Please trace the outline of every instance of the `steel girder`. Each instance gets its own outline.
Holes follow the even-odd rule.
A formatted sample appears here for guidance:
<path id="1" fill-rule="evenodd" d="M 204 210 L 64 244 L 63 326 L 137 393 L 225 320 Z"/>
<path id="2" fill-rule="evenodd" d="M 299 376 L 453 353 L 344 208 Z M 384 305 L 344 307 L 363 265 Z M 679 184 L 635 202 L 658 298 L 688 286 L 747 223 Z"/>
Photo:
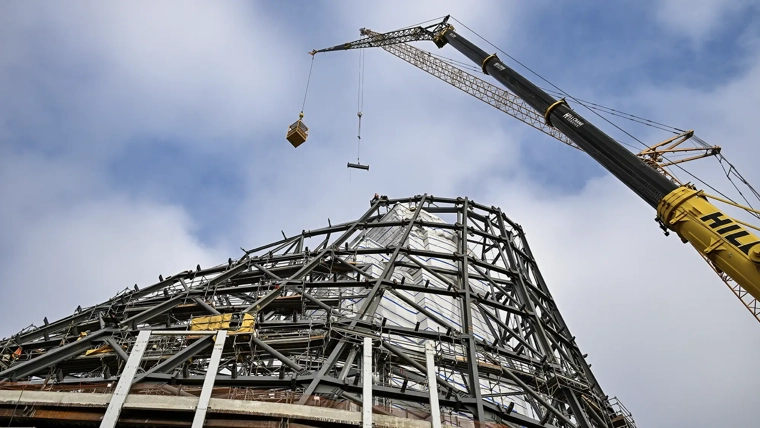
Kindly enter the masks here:
<path id="1" fill-rule="evenodd" d="M 499 210 L 465 198 L 444 198 L 420 195 L 399 200 L 376 196 L 358 220 L 303 232 L 244 252 L 240 258 L 210 268 L 186 270 L 145 288 L 123 291 L 102 304 L 79 310 L 72 316 L 26 331 L 0 342 L 8 367 L 0 372 L 0 378 L 34 387 L 43 374 L 64 373 L 44 380 L 47 386 L 96 383 L 117 378 L 140 329 L 183 331 L 206 328 L 211 317 L 227 317 L 220 327 L 229 331 L 215 385 L 258 390 L 286 390 L 298 395 L 303 405 L 322 395 L 334 400 L 356 401 L 362 390 L 358 380 L 362 338 L 371 336 L 375 342 L 373 394 L 382 406 L 404 407 L 423 414 L 428 407 L 424 344 L 431 340 L 436 346 L 435 367 L 443 412 L 479 422 L 497 422 L 521 426 L 610 427 L 616 414 L 591 371 L 559 311 L 533 257 L 522 228 Z M 144 384 L 200 385 L 203 381 L 211 352 L 212 338 L 187 336 L 152 336 L 135 381 Z M 244 325 L 253 319 L 253 329 Z"/>

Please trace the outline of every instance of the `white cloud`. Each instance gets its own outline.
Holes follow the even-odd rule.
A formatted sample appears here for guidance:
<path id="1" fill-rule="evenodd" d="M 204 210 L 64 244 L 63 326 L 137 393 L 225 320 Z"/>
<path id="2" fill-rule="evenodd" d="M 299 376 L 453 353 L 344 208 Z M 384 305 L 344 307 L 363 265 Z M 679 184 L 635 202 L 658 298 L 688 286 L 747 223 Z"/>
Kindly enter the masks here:
<path id="1" fill-rule="evenodd" d="M 760 379 L 751 369 L 760 341 L 756 321 L 689 245 L 682 244 L 676 236 L 664 237 L 653 220 L 655 212 L 610 176 L 589 182 L 581 193 L 557 197 L 531 182 L 529 177 L 518 180 L 495 180 L 486 199 L 501 205 L 505 213 L 523 225 L 551 291 L 582 349 L 590 354 L 589 360 L 606 393 L 620 396 L 641 426 L 716 426 L 731 421 L 730 425 L 749 426 L 755 423 L 752 415 L 744 410 L 760 404 L 751 392 Z M 730 81 L 718 82 L 710 89 L 673 85 L 665 86 L 642 85 L 633 97 L 594 101 L 626 111 L 643 112 L 646 117 L 695 129 L 706 141 L 723 146 L 723 154 L 737 166 L 751 183 L 758 183 L 760 175 L 753 162 L 758 157 L 751 124 L 754 120 L 752 108 L 760 99 L 760 64 L 752 53 L 743 72 Z M 689 164 L 687 168 L 723 190 L 729 187 L 711 159 Z M 710 410 L 691 416 L 694 402 L 709 403 Z M 662 134 L 650 133 L 641 136 L 644 141 L 657 142 Z"/>
<path id="2" fill-rule="evenodd" d="M 32 156 L 13 155 L 6 152 L 0 162 L 0 194 L 4 194 L 4 203 L 0 208 L 0 236 L 4 236 L 0 248 L 0 287 L 3 297 L 0 301 L 0 338 L 32 323 L 39 325 L 43 317 L 53 320 L 70 314 L 79 305 L 86 307 L 105 300 L 121 290 L 137 283 L 141 287 L 156 283 L 159 274 L 166 275 L 193 268 L 197 262 L 207 266 L 219 263 L 227 256 L 217 249 L 204 246 L 193 235 L 196 226 L 181 207 L 128 197 L 108 191 L 99 183 L 97 175 L 75 163 L 52 162 Z"/>
<path id="3" fill-rule="evenodd" d="M 663 27 L 675 34 L 690 39 L 694 46 L 698 46 L 709 38 L 711 34 L 724 29 L 727 24 L 741 12 L 756 4 L 751 0 L 699 0 L 695 1 L 685 0 L 659 0 L 652 9 L 656 18 Z"/>
<path id="4" fill-rule="evenodd" d="M 362 161 L 371 164 L 370 173 L 348 172 L 344 163 L 355 158 L 356 54 L 336 53 L 317 57 L 306 113 L 312 136 L 296 151 L 284 142 L 283 128 L 296 118 L 308 69 L 307 50 L 355 39 L 361 26 L 383 31 L 449 13 L 490 37 L 525 42 L 524 33 L 512 34 L 529 9 L 480 3 L 340 3 L 322 12 L 331 19 L 294 29 L 290 18 L 265 16 L 254 4 L 208 2 L 126 7 L 126 3 L 81 7 L 18 8 L 0 19 L 0 38 L 11 41 L 0 56 L 0 94 L 17 102 L 0 105 L 0 137 L 28 151 L 0 150 L 0 190 L 4 198 L 0 211 L 1 288 L 15 299 L 1 299 L 3 323 L 13 330 L 99 301 L 136 282 L 146 285 L 165 275 L 200 264 L 209 265 L 239 254 L 228 249 L 253 246 L 308 229 L 357 217 L 375 192 L 398 198 L 427 192 L 439 196 L 469 196 L 488 205 L 500 205 L 508 216 L 522 224 L 553 294 L 607 394 L 620 396 L 642 426 L 715 426 L 727 419 L 748 427 L 755 421 L 740 413 L 759 404 L 752 391 L 758 380 L 750 368 L 759 345 L 755 322 L 693 251 L 673 237 L 663 238 L 650 208 L 610 177 L 592 181 L 580 193 L 561 196 L 538 185 L 521 157 L 519 143 L 538 134 L 382 51 L 368 52 Z M 178 139 L 192 152 L 227 151 L 246 160 L 238 221 L 216 226 L 222 243 L 211 248 L 198 241 L 189 209 L 137 195 L 130 197 L 108 185 L 105 166 L 140 139 Z M 693 124 L 704 138 L 724 146 L 727 157 L 749 165 L 755 154 L 751 115 L 760 95 L 760 67 L 750 66 L 742 76 L 709 92 L 686 87 L 642 87 L 633 99 L 594 100 L 670 123 Z M 691 27 L 718 28 L 717 18 L 736 9 L 716 2 L 692 3 L 682 11 L 672 0 L 657 8 L 661 20 L 679 10 L 673 29 L 690 37 L 705 37 Z M 17 304 L 31 294 L 38 295 L 34 312 Z M 542 142 L 547 150 L 571 150 L 561 145 Z M 707 411 L 694 412 L 694 402 L 713 406 Z M 609 70 L 600 56 L 598 70 Z"/>
<path id="5" fill-rule="evenodd" d="M 57 146 L 111 156 L 125 145 L 147 138 L 155 140 L 179 139 L 196 144 L 195 150 L 219 151 L 236 147 L 249 141 L 254 131 L 265 130 L 282 104 L 270 102 L 302 90 L 295 90 L 283 74 L 283 66 L 294 58 L 291 33 L 278 23 L 262 15 L 255 4 L 200 2 L 189 5 L 166 1 L 135 7 L 125 1 L 105 4 L 75 3 L 59 6 L 47 4 L 42 8 L 13 7 L 0 19 L 9 38 L 15 40 L 8 56 L 0 63 L 8 74 L 0 86 L 5 99 L 18 100 L 12 105 L 3 105 L 1 112 L 36 129 L 35 137 L 40 141 L 55 140 Z M 56 136 L 45 134 L 52 126 L 58 128 Z"/>
<path id="6" fill-rule="evenodd" d="M 613 178 L 607 177 L 589 183 L 581 194 L 551 199 L 542 197 L 541 190 L 527 182 L 493 183 L 491 190 L 483 199 L 502 207 L 505 213 L 523 226 L 539 266 L 558 305 L 581 349 L 590 355 L 588 359 L 606 394 L 619 396 L 641 426 L 714 426 L 730 413 L 734 413 L 733 420 L 752 424 L 749 415 L 740 415 L 741 410 L 758 404 L 751 392 L 759 378 L 749 370 L 754 360 L 754 350 L 760 346 L 757 323 L 690 246 L 682 244 L 676 236 L 665 237 L 653 221 L 654 212 Z M 694 402 L 709 401 L 715 411 L 702 413 L 692 418 L 688 413 Z M 732 364 L 722 364 L 730 358 Z"/>
<path id="7" fill-rule="evenodd" d="M 157 283 L 159 274 L 166 275 L 193 268 L 197 262 L 209 267 L 223 260 L 224 254 L 202 245 L 192 235 L 193 225 L 181 208 L 116 198 L 77 205 L 72 208 L 60 206 L 46 216 L 35 221 L 26 221 L 22 240 L 7 242 L 14 250 L 5 255 L 3 274 L 3 326 L 0 336 L 4 336 L 25 325 L 32 323 L 40 326 L 43 315 L 52 320 L 71 314 L 78 304 L 86 307 L 106 300 L 125 288 L 130 288 L 136 283 L 141 287 Z"/>

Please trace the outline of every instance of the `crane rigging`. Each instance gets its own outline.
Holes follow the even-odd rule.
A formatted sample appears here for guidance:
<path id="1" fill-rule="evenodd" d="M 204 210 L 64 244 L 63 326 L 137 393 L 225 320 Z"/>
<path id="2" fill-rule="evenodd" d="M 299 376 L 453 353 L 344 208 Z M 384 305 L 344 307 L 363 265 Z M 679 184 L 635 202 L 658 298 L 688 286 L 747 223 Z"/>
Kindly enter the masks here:
<path id="1" fill-rule="evenodd" d="M 360 50 L 359 80 L 357 102 L 357 115 L 358 119 L 357 142 L 357 158 L 356 163 L 348 162 L 347 165 L 348 168 L 363 170 L 369 170 L 369 165 L 361 163 L 360 158 L 361 134 L 361 125 L 364 95 L 363 87 L 364 81 L 364 52 Z"/>
<path id="2" fill-rule="evenodd" d="M 760 230 L 751 224 L 730 217 L 710 202 L 708 198 L 744 209 L 755 216 L 760 215 L 760 211 L 737 204 L 729 199 L 712 196 L 690 184 L 680 182 L 667 168 L 684 162 L 709 156 L 720 156 L 720 147 L 704 144 L 689 130 L 634 154 L 571 108 L 564 97 L 556 98 L 534 84 L 501 61 L 496 54 L 489 54 L 455 31 L 446 16 L 441 22 L 424 27 L 415 26 L 385 33 L 377 33 L 367 29 L 361 29 L 362 39 L 310 52 L 313 57 L 316 53 L 380 47 L 448 83 L 568 145 L 584 151 L 653 208 L 657 212 L 656 220 L 665 233 L 675 232 L 684 243 L 690 243 L 760 322 L 760 239 L 747 229 Z M 439 48 L 450 45 L 509 90 L 497 87 L 423 51 L 406 44 L 415 41 L 432 41 Z M 701 144 L 693 149 L 679 146 L 691 137 Z M 738 175 L 731 164 L 726 176 Z M 685 158 L 673 160 L 667 156 L 687 154 Z"/>

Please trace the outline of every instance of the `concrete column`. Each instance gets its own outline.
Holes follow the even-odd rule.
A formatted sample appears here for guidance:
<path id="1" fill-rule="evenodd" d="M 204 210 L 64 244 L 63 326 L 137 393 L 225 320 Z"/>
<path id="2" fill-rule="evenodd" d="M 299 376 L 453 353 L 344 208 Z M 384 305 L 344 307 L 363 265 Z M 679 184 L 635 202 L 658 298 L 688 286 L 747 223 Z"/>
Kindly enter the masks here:
<path id="1" fill-rule="evenodd" d="M 362 375 L 362 426 L 364 428 L 372 428 L 372 344 L 372 339 L 365 336 L 363 344 Z"/>
<path id="2" fill-rule="evenodd" d="M 202 428 L 204 424 L 209 402 L 213 388 L 223 350 L 227 332 L 226 330 L 219 330 L 216 335 L 215 342 L 210 359 L 196 410 L 191 428 Z"/>
<path id="3" fill-rule="evenodd" d="M 441 417 L 438 397 L 437 382 L 437 374 L 434 363 L 434 345 L 432 341 L 426 341 L 425 346 L 426 363 L 429 393 L 430 395 L 430 403 L 432 428 L 441 428 Z"/>
<path id="4" fill-rule="evenodd" d="M 151 330 L 144 330 L 139 332 L 138 336 L 126 363 L 125 367 L 120 377 L 110 402 L 101 422 L 100 428 L 113 428 L 116 424 L 125 401 L 130 390 L 135 375 L 140 365 L 141 360 L 148 343 L 151 334 Z"/>

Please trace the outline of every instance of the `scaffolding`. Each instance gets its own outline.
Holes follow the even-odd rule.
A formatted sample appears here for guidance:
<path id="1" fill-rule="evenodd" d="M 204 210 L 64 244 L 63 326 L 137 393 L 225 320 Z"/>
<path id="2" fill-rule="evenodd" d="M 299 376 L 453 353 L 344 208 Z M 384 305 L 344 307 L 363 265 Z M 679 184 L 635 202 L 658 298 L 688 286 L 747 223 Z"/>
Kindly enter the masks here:
<path id="1" fill-rule="evenodd" d="M 0 420 L 27 423 L 36 419 L 20 411 L 21 395 L 14 408 L 11 392 L 108 395 L 108 409 L 99 409 L 102 427 L 115 405 L 127 413 L 116 413 L 112 423 L 130 421 L 131 396 L 150 395 L 195 400 L 195 416 L 184 421 L 186 426 L 202 426 L 207 410 L 211 419 L 234 413 L 215 400 L 239 400 L 326 408 L 355 412 L 367 407 L 363 400 L 372 400 L 370 419 L 379 415 L 448 426 L 569 427 L 635 427 L 632 417 L 617 400 L 611 401 L 598 384 L 544 282 L 521 227 L 496 207 L 489 207 L 465 198 L 444 198 L 422 195 L 397 200 L 375 195 L 368 210 L 357 220 L 311 230 L 244 252 L 241 257 L 215 267 L 188 269 L 145 288 L 127 288 L 102 304 L 79 309 L 68 318 L 25 329 L 0 343 Z M 250 416 L 220 423 L 229 426 L 270 426 L 271 416 Z M 319 421 L 295 417 L 279 421 L 319 427 Z"/>

